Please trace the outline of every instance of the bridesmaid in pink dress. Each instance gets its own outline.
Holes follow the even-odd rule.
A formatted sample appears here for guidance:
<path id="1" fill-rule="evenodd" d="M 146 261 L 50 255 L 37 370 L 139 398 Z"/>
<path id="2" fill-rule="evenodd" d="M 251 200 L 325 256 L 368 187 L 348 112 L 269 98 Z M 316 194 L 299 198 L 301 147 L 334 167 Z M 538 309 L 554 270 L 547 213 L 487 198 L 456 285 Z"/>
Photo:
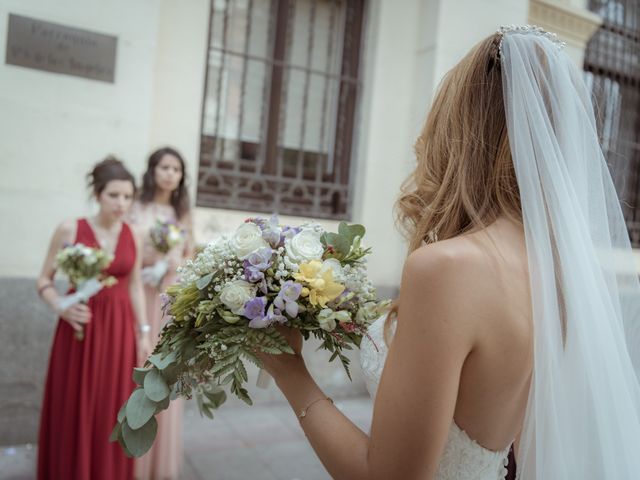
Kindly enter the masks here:
<path id="1" fill-rule="evenodd" d="M 165 322 L 161 308 L 160 293 L 177 281 L 176 269 L 192 252 L 191 216 L 189 209 L 189 201 L 185 180 L 185 162 L 175 149 L 164 147 L 150 154 L 139 198 L 134 204 L 131 216 L 131 222 L 139 236 L 143 239 L 143 276 L 147 316 L 152 342 L 155 343 Z M 135 461 L 135 478 L 139 480 L 173 480 L 179 478 L 183 461 L 182 426 L 183 400 L 174 400 L 171 404 L 170 408 L 157 416 L 158 430 L 154 445 L 148 453 Z M 183 240 L 165 253 L 160 252 L 152 243 L 150 232 L 158 220 L 175 222 L 184 232 Z"/>
<path id="2" fill-rule="evenodd" d="M 38 279 L 38 291 L 41 297 L 59 316 L 51 351 L 40 423 L 37 476 L 38 480 L 129 480 L 133 478 L 133 461 L 126 457 L 119 445 L 108 441 L 118 411 L 134 387 L 131 375 L 138 355 L 138 362 L 147 356 L 150 348 L 148 335 L 144 333 L 146 322 L 137 241 L 123 217 L 131 205 L 135 189 L 133 177 L 117 159 L 109 158 L 98 164 L 87 177 L 100 209 L 95 217 L 63 221 L 54 233 L 42 271 Z M 101 249 L 115 257 L 104 273 L 117 278 L 117 284 L 99 291 L 84 304 L 79 303 L 64 309 L 59 306 L 60 296 L 53 283 L 56 253 L 67 244 L 77 243 Z M 83 335 L 82 341 L 73 333 L 81 331 Z"/>

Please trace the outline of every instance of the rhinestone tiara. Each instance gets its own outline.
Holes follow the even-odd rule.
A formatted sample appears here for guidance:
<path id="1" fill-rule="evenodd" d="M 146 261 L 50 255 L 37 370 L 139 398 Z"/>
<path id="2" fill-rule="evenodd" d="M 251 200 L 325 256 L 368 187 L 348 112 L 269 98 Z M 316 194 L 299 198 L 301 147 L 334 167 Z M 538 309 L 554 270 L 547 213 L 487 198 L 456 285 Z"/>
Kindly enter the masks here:
<path id="1" fill-rule="evenodd" d="M 500 36 L 499 49 L 500 57 L 502 54 L 502 40 L 505 34 L 510 33 L 531 34 L 544 37 L 548 39 L 555 44 L 558 50 L 564 49 L 566 42 L 561 41 L 555 33 L 549 32 L 538 26 L 534 25 L 503 25 L 495 32 Z"/>

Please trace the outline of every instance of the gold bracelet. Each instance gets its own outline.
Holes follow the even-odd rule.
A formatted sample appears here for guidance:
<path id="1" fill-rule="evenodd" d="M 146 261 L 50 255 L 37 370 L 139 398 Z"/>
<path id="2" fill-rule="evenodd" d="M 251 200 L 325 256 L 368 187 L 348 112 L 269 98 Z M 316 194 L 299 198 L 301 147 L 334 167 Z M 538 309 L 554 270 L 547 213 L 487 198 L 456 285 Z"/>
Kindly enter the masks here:
<path id="1" fill-rule="evenodd" d="M 297 415 L 299 419 L 304 419 L 307 415 L 307 413 L 311 406 L 320 401 L 325 400 L 329 401 L 331 404 L 335 404 L 332 398 L 328 397 L 323 397 L 325 398 L 319 398 L 313 401 L 308 405 Z"/>

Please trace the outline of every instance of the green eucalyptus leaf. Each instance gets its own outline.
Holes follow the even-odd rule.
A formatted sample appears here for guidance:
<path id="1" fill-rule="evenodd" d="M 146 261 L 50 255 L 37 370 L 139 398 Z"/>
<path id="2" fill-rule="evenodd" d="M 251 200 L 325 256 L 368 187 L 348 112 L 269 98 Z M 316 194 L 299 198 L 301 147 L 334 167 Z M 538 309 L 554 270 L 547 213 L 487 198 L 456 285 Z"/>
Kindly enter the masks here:
<path id="1" fill-rule="evenodd" d="M 165 399 L 157 403 L 155 412 L 154 414 L 156 415 L 162 411 L 167 409 L 169 407 L 171 399 L 168 395 Z"/>
<path id="2" fill-rule="evenodd" d="M 122 427 L 122 436 L 128 450 L 134 457 L 139 457 L 146 453 L 152 446 L 157 433 L 157 422 L 155 418 L 151 417 L 148 422 L 144 424 L 141 428 L 135 430 L 130 428 L 125 422 Z"/>
<path id="3" fill-rule="evenodd" d="M 154 402 L 159 402 L 170 396 L 170 390 L 161 374 L 158 370 L 154 369 L 147 373 L 144 379 L 144 391 L 147 397 Z"/>
<path id="4" fill-rule="evenodd" d="M 118 423 L 122 423 L 124 421 L 126 414 L 126 406 L 127 402 L 125 402 L 120 409 L 117 415 L 117 419 Z"/>
<path id="5" fill-rule="evenodd" d="M 350 245 L 356 237 L 364 237 L 366 231 L 364 226 L 358 224 L 354 224 L 350 225 L 345 222 L 340 222 L 338 230 L 340 235 L 348 239 Z"/>
<path id="6" fill-rule="evenodd" d="M 129 427 L 134 430 L 138 429 L 147 423 L 154 414 L 156 407 L 156 403 L 152 401 L 147 397 L 143 388 L 137 388 L 131 395 L 126 405 L 126 422 Z"/>
<path id="7" fill-rule="evenodd" d="M 326 233 L 325 238 L 327 245 L 332 247 L 337 253 L 344 255 L 348 254 L 351 246 L 351 242 L 344 236 L 338 234 L 332 233 Z"/>
<path id="8" fill-rule="evenodd" d="M 134 382 L 138 385 L 142 386 L 143 384 L 145 375 L 150 371 L 150 368 L 134 368 L 132 376 Z"/>
<path id="9" fill-rule="evenodd" d="M 122 427 L 120 423 L 116 423 L 113 429 L 109 438 L 109 442 L 113 442 L 117 441 L 121 433 L 121 431 Z"/>
<path id="10" fill-rule="evenodd" d="M 209 284 L 213 278 L 214 274 L 210 273 L 200 278 L 196 281 L 196 287 L 200 290 L 204 290 Z"/>
<path id="11" fill-rule="evenodd" d="M 117 440 L 123 451 L 128 458 L 133 458 L 133 456 L 130 451 L 129 451 L 125 442 L 123 438 L 122 431 L 121 431 L 119 435 Z"/>
<path id="12" fill-rule="evenodd" d="M 177 358 L 175 350 L 165 355 L 158 353 L 150 356 L 148 361 L 160 370 L 163 370 L 172 363 L 175 363 Z"/>

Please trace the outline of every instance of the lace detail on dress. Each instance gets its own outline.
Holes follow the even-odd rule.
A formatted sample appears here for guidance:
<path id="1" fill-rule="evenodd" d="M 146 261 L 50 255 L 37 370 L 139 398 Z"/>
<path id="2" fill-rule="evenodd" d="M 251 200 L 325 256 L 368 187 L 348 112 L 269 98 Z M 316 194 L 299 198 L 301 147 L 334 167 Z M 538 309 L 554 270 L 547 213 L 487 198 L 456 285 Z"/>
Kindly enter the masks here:
<path id="1" fill-rule="evenodd" d="M 471 438 L 453 422 L 452 423 L 447 441 L 434 480 L 501 480 L 505 478 L 507 471 L 509 448 L 495 452 L 484 448 Z M 367 388 L 372 398 L 375 398 L 388 350 L 387 346 L 384 340 L 384 316 L 372 324 L 369 329 L 369 337 L 363 338 L 360 351 L 361 365 Z M 392 326 L 392 333 L 396 330 Z"/>

